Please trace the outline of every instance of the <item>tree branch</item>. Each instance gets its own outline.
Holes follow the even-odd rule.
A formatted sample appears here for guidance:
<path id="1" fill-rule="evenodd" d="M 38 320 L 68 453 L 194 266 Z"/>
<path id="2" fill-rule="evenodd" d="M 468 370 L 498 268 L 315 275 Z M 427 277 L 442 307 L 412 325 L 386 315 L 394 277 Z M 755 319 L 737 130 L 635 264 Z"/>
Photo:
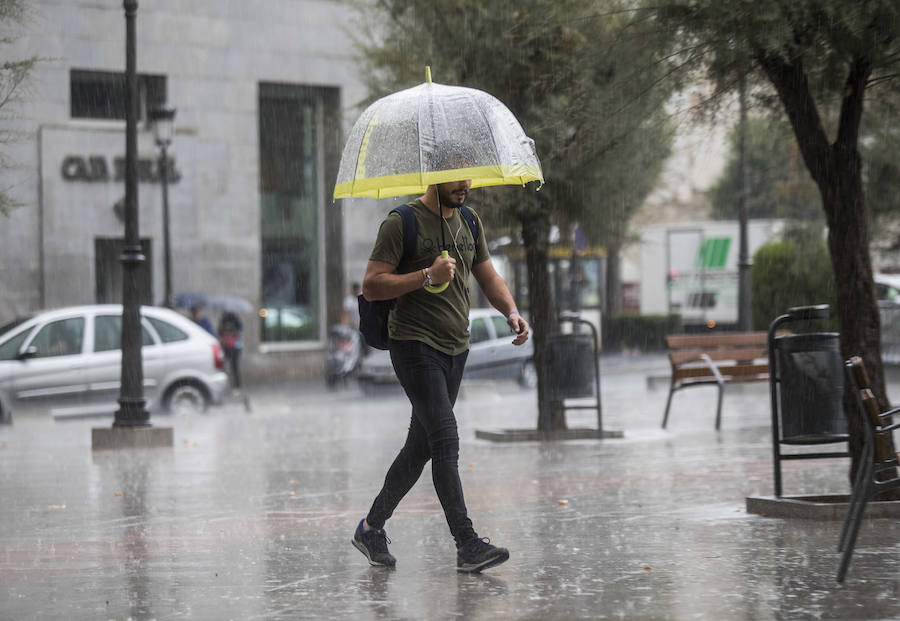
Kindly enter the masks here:
<path id="1" fill-rule="evenodd" d="M 869 61 L 863 58 L 857 57 L 852 64 L 842 94 L 842 100 L 837 134 L 836 145 L 846 149 L 857 150 L 866 84 L 871 73 L 871 65 Z"/>
<path id="2" fill-rule="evenodd" d="M 880 75 L 877 77 L 869 79 L 866 84 L 867 89 L 871 87 L 875 86 L 885 81 L 890 81 L 896 78 L 900 77 L 900 73 L 893 73 L 895 74 Z"/>
<path id="3" fill-rule="evenodd" d="M 757 48 L 754 54 L 754 60 L 758 63 L 774 86 L 783 105 L 797 137 L 798 145 L 811 175 L 820 188 L 825 187 L 827 178 L 832 174 L 833 165 L 827 136 L 809 86 L 809 80 L 800 58 L 790 62 Z"/>

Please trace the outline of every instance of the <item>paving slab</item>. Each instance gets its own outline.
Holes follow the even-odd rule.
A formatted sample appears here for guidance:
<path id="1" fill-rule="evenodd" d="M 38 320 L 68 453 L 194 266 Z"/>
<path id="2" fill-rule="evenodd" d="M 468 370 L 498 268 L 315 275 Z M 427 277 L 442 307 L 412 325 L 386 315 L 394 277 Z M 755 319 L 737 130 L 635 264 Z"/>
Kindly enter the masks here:
<path id="1" fill-rule="evenodd" d="M 771 496 L 747 497 L 746 508 L 748 512 L 770 517 L 776 517 L 821 520 L 844 520 L 847 515 L 849 506 L 849 496 L 845 494 L 838 495 Z M 900 519 L 900 501 L 875 499 L 867 502 L 865 515 L 870 518 L 883 518 Z"/>
<path id="2" fill-rule="evenodd" d="M 370 567 L 350 542 L 355 524 L 364 516 L 406 431 L 410 411 L 402 395 L 365 396 L 353 386 L 332 393 L 316 383 L 251 388 L 252 411 L 234 402 L 199 416 L 153 416 L 153 424 L 173 428 L 173 447 L 92 452 L 91 432 L 103 419 L 59 421 L 40 415 L 21 416 L 0 431 L 0 619 L 541 619 L 900 619 L 900 525 L 896 520 L 866 519 L 846 583 L 836 585 L 838 522 L 763 517 L 746 512 L 745 498 L 773 493 L 767 386 L 725 393 L 721 432 L 714 431 L 715 389 L 685 391 L 674 404 L 667 430 L 659 429 L 667 391 L 647 389 L 646 375 L 665 368 L 665 357 L 605 357 L 601 363 L 604 426 L 624 431 L 622 439 L 497 443 L 475 438 L 476 428 L 528 428 L 537 420 L 536 395 L 511 383 L 464 389 L 456 408 L 461 438 L 460 466 L 468 507 L 478 533 L 511 550 L 510 561 L 479 575 L 457 575 L 452 542 L 427 470 L 386 526 L 398 564 L 394 571 Z M 847 493 L 847 460 L 784 463 L 785 493 L 803 495 Z M 572 427 L 588 427 L 597 421 L 577 412 L 568 417 Z"/>

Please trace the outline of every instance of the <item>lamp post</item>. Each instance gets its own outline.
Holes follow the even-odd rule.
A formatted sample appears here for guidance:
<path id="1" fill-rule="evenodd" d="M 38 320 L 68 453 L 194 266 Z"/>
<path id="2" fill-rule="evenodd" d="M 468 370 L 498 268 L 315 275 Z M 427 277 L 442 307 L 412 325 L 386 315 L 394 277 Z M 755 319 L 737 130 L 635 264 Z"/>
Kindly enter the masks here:
<path id="1" fill-rule="evenodd" d="M 155 143 L 160 149 L 160 153 L 158 167 L 160 175 L 162 190 L 163 242 L 164 260 L 164 305 L 168 307 L 172 306 L 172 294 L 170 236 L 168 190 L 168 172 L 169 168 L 167 154 L 167 150 L 171 142 L 174 131 L 174 118 L 177 110 L 170 108 L 153 108 L 148 114 L 153 130 Z"/>
<path id="2" fill-rule="evenodd" d="M 122 351 L 119 409 L 115 412 L 114 427 L 145 427 L 150 426 L 143 390 L 142 341 L 138 281 L 138 271 L 145 259 L 139 237 L 138 220 L 138 177 L 137 144 L 138 90 L 136 67 L 136 41 L 135 22 L 138 4 L 137 0 L 123 0 L 126 20 L 126 78 L 125 100 L 126 122 L 125 189 L 125 238 L 122 256 L 123 276 Z"/>
<path id="3" fill-rule="evenodd" d="M 738 130 L 739 148 L 739 181 L 740 187 L 738 205 L 739 229 L 739 237 L 740 241 L 738 263 L 739 276 L 738 297 L 738 330 L 746 332 L 751 330 L 751 304 L 750 271 L 752 265 L 749 257 L 748 236 L 748 213 L 747 202 L 749 195 L 749 187 L 747 157 L 747 125 L 746 76 L 742 75 L 739 82 L 739 101 L 740 113 Z"/>
<path id="4" fill-rule="evenodd" d="M 137 85 L 135 21 L 138 4 L 137 0 L 123 0 L 126 20 L 126 49 L 125 98 L 126 133 L 124 218 L 125 224 L 125 240 L 121 259 L 123 270 L 123 304 L 121 338 L 121 366 L 119 408 L 115 413 L 112 428 L 92 428 L 92 449 L 99 450 L 146 447 L 171 447 L 173 443 L 173 428 L 154 427 L 149 423 L 150 416 L 143 393 L 142 333 L 140 308 L 138 272 L 145 259 L 140 241 L 138 222 L 138 168 L 137 145 L 138 93 Z"/>

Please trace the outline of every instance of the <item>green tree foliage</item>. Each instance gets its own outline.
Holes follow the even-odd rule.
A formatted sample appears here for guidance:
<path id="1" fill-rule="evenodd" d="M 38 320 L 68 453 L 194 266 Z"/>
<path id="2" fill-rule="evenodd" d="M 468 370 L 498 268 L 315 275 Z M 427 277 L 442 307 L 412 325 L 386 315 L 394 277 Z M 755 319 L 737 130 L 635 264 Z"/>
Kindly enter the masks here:
<path id="1" fill-rule="evenodd" d="M 575 0 L 379 0 L 361 3 L 358 44 L 371 99 L 422 82 L 426 64 L 432 67 L 434 82 L 480 88 L 497 97 L 511 109 L 535 143 L 547 184 L 538 193 L 515 188 L 481 189 L 472 201 L 486 207 L 480 212 L 492 228 L 497 219 L 519 225 L 528 264 L 531 318 L 534 328 L 540 395 L 546 382 L 542 358 L 547 337 L 555 328 L 547 264 L 547 247 L 551 225 L 583 224 L 592 244 L 624 237 L 627 219 L 649 190 L 668 152 L 672 135 L 661 110 L 674 83 L 661 80 L 668 66 L 661 52 L 672 33 L 656 26 L 648 12 L 625 10 L 627 2 Z M 564 425 L 541 420 L 538 428 Z"/>
<path id="2" fill-rule="evenodd" d="M 803 161 L 791 125 L 783 118 L 767 115 L 750 117 L 747 126 L 748 182 L 749 186 L 748 211 L 750 218 L 786 218 L 804 221 L 824 221 L 820 194 Z M 900 128 L 895 127 L 898 109 L 892 102 L 876 99 L 869 108 L 862 127 L 861 151 L 863 156 L 866 200 L 875 225 L 888 225 L 900 219 Z M 736 219 L 740 186 L 739 169 L 738 132 L 736 126 L 729 135 L 730 149 L 727 165 L 710 192 L 714 218 Z"/>
<path id="3" fill-rule="evenodd" d="M 670 152 L 671 132 L 662 108 L 673 84 L 659 85 L 665 67 L 655 41 L 665 41 L 644 13 L 635 15 L 611 0 L 601 4 L 584 0 L 498 0 L 488 3 L 472 0 L 380 0 L 371 6 L 363 2 L 358 42 L 370 101 L 391 92 L 423 82 L 425 65 L 430 65 L 436 82 L 480 88 L 496 96 L 510 108 L 535 142 L 548 184 L 542 190 L 558 220 L 580 221 L 600 238 L 609 235 L 610 222 L 622 211 L 622 203 L 639 204 L 653 185 L 655 174 Z M 522 194 L 496 189 L 479 193 L 490 197 L 484 200 L 515 212 L 522 207 Z"/>
<path id="4" fill-rule="evenodd" d="M 16 38 L 13 31 L 26 19 L 26 0 L 0 0 L 0 51 L 0 74 L 0 148 L 17 139 L 17 135 L 10 129 L 8 121 L 14 116 L 16 105 L 22 92 L 22 88 L 34 64 L 38 61 L 37 57 L 10 61 L 8 50 Z M 11 209 L 21 205 L 6 193 L 5 189 L 0 188 L 0 215 L 8 215 Z M 0 167 L 7 168 L 12 164 L 4 153 L 0 150 Z"/>
<path id="5" fill-rule="evenodd" d="M 815 226 L 796 226 L 786 231 L 781 241 L 767 243 L 760 247 L 754 255 L 751 270 L 752 325 L 754 330 L 767 330 L 772 321 L 791 307 L 824 304 L 834 305 L 834 281 L 830 265 L 827 246 L 822 236 L 822 228 Z M 829 323 L 818 328 L 837 329 L 836 321 L 832 319 Z"/>
<path id="6" fill-rule="evenodd" d="M 873 95 L 867 103 L 867 111 L 863 120 L 861 146 L 864 164 L 863 172 L 864 176 L 866 202 L 875 231 L 897 231 L 897 225 L 900 220 L 900 126 L 896 123 L 900 115 L 900 89 L 895 81 L 892 88 L 876 88 L 871 91 Z M 900 234 L 891 240 L 893 247 L 900 247 Z"/>
<path id="7" fill-rule="evenodd" d="M 749 190 L 747 200 L 748 218 L 789 218 L 804 221 L 815 220 L 824 222 L 819 193 L 801 158 L 791 126 L 785 120 L 763 117 L 750 117 L 747 122 L 747 161 Z M 710 192 L 714 218 L 736 219 L 738 202 L 741 189 L 739 166 L 738 133 L 736 127 L 729 136 L 730 148 L 728 160 L 722 173 Z"/>
<path id="8" fill-rule="evenodd" d="M 791 125 L 804 162 L 818 188 L 828 230 L 828 245 L 835 285 L 836 309 L 839 318 L 841 351 L 844 356 L 861 355 L 868 369 L 874 393 L 884 409 L 888 405 L 881 357 L 880 316 L 874 286 L 869 248 L 869 218 L 864 199 L 863 162 L 859 145 L 864 134 L 864 104 L 870 91 L 877 100 L 896 101 L 898 66 L 900 59 L 900 4 L 895 0 L 730 0 L 663 0 L 653 3 L 660 19 L 682 34 L 682 57 L 685 63 L 703 70 L 722 92 L 732 90 L 749 72 L 769 85 Z M 852 478 L 861 452 L 863 423 L 849 388 L 844 397 L 851 438 L 850 446 L 853 456 Z M 828 110 L 835 110 L 833 124 L 828 124 Z"/>

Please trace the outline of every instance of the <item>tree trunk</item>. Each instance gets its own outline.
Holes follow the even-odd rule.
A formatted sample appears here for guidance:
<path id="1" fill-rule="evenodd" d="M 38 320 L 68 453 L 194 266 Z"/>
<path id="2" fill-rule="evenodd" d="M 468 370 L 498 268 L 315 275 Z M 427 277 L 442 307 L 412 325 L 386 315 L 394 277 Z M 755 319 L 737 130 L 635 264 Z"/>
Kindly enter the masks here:
<path id="1" fill-rule="evenodd" d="M 856 354 L 863 358 L 873 390 L 882 410 L 888 407 L 881 354 L 880 317 L 872 273 L 858 144 L 859 124 L 862 114 L 865 85 L 871 70 L 863 59 L 853 61 L 846 81 L 836 142 L 829 144 L 809 88 L 808 81 L 801 60 L 786 62 L 781 58 L 759 54 L 757 60 L 775 87 L 788 115 L 805 162 L 820 192 L 828 226 L 828 243 L 834 274 L 841 353 L 844 360 Z M 848 381 L 844 396 L 844 405 L 850 437 L 851 468 L 849 477 L 852 482 L 858 468 L 864 438 L 862 425 L 866 424 Z M 884 496 L 900 500 L 900 489 Z"/>
<path id="2" fill-rule="evenodd" d="M 829 224 L 828 243 L 834 272 L 841 352 L 844 359 L 857 354 L 862 357 L 869 375 L 872 389 L 883 411 L 888 408 L 882 361 L 880 333 L 880 314 L 873 281 L 858 153 L 848 156 L 835 147 L 835 177 L 821 190 Z M 848 382 L 844 397 L 844 407 L 847 414 L 852 460 L 849 480 L 854 480 L 864 439 L 863 425 L 869 424 L 859 407 L 852 383 Z M 893 499 L 900 499 L 900 490 L 894 490 Z"/>
<path id="3" fill-rule="evenodd" d="M 548 242 L 550 227 L 549 211 L 544 204 L 544 196 L 538 196 L 525 207 L 518 210 L 528 272 L 529 312 L 534 344 L 534 357 L 537 374 L 538 417 L 537 430 L 547 434 L 554 430 L 566 429 L 564 412 L 551 408 L 548 397 L 549 371 L 547 361 L 549 335 L 556 330 L 556 320 L 550 293 L 550 280 L 548 266 Z"/>

